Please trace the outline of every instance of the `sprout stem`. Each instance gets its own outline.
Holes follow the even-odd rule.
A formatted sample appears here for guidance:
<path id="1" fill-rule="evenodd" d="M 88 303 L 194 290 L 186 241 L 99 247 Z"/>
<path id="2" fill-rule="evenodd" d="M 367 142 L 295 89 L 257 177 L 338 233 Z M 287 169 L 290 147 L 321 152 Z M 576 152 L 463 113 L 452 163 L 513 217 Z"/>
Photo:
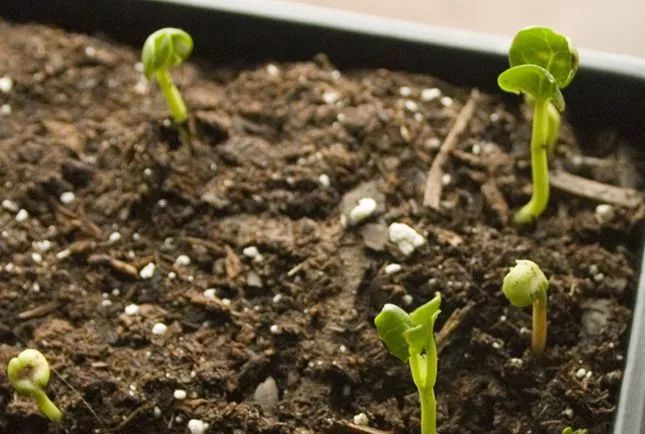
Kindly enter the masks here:
<path id="1" fill-rule="evenodd" d="M 549 103 L 547 99 L 536 99 L 534 105 L 534 111 L 531 144 L 531 163 L 532 169 L 533 191 L 530 201 L 515 214 L 514 221 L 519 224 L 530 223 L 543 212 L 547 205 L 549 196 L 548 161 L 547 157 L 549 126 L 548 105 Z"/>
<path id="2" fill-rule="evenodd" d="M 33 391 L 33 396 L 36 401 L 38 407 L 42 413 L 46 416 L 52 421 L 56 422 L 60 421 L 63 415 L 56 405 L 48 398 L 44 391 L 40 390 Z"/>
<path id="3" fill-rule="evenodd" d="M 436 403 L 434 391 L 434 387 L 436 379 L 437 363 L 437 358 L 436 345 L 432 334 L 428 339 L 425 347 L 427 351 L 425 355 L 419 354 L 415 355 L 410 358 L 410 365 L 414 383 L 417 387 L 420 399 L 421 407 L 421 434 L 436 434 Z"/>
<path id="4" fill-rule="evenodd" d="M 187 108 L 177 88 L 174 83 L 168 69 L 159 69 L 155 74 L 158 83 L 167 101 L 172 116 L 176 123 L 180 124 L 186 121 L 187 117 Z"/>
<path id="5" fill-rule="evenodd" d="M 547 303 L 546 296 L 536 299 L 533 303 L 533 314 L 532 319 L 533 323 L 532 338 L 532 351 L 535 356 L 540 357 L 544 352 L 546 346 L 547 336 Z"/>

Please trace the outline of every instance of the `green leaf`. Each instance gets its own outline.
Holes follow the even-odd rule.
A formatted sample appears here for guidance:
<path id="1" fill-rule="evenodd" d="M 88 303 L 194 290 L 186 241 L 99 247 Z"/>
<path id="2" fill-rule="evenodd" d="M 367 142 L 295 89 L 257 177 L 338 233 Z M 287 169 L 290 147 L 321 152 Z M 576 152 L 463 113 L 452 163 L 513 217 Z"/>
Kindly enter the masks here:
<path id="1" fill-rule="evenodd" d="M 410 354 L 408 343 L 403 334 L 410 328 L 415 326 L 410 319 L 408 314 L 401 308 L 393 304 L 385 304 L 382 310 L 375 318 L 375 323 L 379 337 L 385 344 L 389 352 L 405 363 L 409 358 Z"/>
<path id="2" fill-rule="evenodd" d="M 569 38 L 546 27 L 536 27 L 523 28 L 514 38 L 509 53 L 509 62 L 511 67 L 528 64 L 540 66 L 550 72 L 560 89 L 568 86 L 576 74 L 578 66 L 578 52 Z"/>
<path id="3" fill-rule="evenodd" d="M 562 434 L 587 434 L 588 431 L 585 429 L 579 429 L 574 431 L 571 427 L 567 427 L 563 429 Z"/>
<path id="4" fill-rule="evenodd" d="M 535 99 L 542 99 L 551 100 L 558 110 L 563 111 L 565 107 L 564 99 L 560 90 L 553 76 L 545 69 L 539 66 L 530 64 L 526 64 L 512 67 L 501 73 L 498 78 L 498 85 L 504 91 L 517 94 L 522 93 L 528 94 Z"/>
<path id="5" fill-rule="evenodd" d="M 434 298 L 410 313 L 409 318 L 416 326 L 404 332 L 404 336 L 409 346 L 409 351 L 410 355 L 419 354 L 426 346 L 434 331 L 434 323 L 440 312 L 441 297 L 438 291 Z"/>
<path id="6" fill-rule="evenodd" d="M 186 32 L 180 29 L 174 28 L 163 28 L 151 34 L 145 41 L 142 51 L 142 61 L 144 68 L 144 75 L 149 78 L 157 71 L 161 69 L 166 69 L 180 64 L 191 55 L 193 47 L 193 41 L 190 35 Z"/>

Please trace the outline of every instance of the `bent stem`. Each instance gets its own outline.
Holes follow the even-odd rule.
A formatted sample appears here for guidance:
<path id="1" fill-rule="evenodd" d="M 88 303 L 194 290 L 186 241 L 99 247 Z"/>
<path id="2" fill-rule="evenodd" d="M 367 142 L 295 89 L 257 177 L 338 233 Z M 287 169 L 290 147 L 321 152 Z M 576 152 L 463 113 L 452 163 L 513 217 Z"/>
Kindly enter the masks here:
<path id="1" fill-rule="evenodd" d="M 521 224 L 530 223 L 543 212 L 547 205 L 549 197 L 548 162 L 547 155 L 549 128 L 549 120 L 548 109 L 549 101 L 545 99 L 539 99 L 534 102 L 534 111 L 531 144 L 531 160 L 533 189 L 530 201 L 515 214 L 514 219 L 515 223 Z"/>
<path id="2" fill-rule="evenodd" d="M 32 392 L 32 395 L 36 401 L 37 405 L 41 412 L 51 420 L 57 422 L 61 420 L 62 416 L 62 412 L 58 408 L 48 397 L 44 391 L 40 390 L 36 390 Z"/>
<path id="3" fill-rule="evenodd" d="M 414 383 L 417 387 L 420 399 L 421 407 L 421 434 L 436 434 L 436 401 L 433 388 L 436 380 L 437 360 L 436 345 L 433 337 L 431 334 L 425 347 L 426 351 L 425 355 L 419 354 L 415 355 L 410 358 L 410 365 Z"/>
<path id="4" fill-rule="evenodd" d="M 533 315 L 532 322 L 533 320 L 532 339 L 532 350 L 535 356 L 540 357 L 544 352 L 546 346 L 547 336 L 547 301 L 546 296 L 536 299 L 533 303 Z"/>
<path id="5" fill-rule="evenodd" d="M 170 74 L 167 69 L 160 69 L 155 73 L 155 77 L 165 97 L 172 116 L 176 123 L 182 124 L 187 118 L 187 108 L 177 88 L 174 83 Z"/>

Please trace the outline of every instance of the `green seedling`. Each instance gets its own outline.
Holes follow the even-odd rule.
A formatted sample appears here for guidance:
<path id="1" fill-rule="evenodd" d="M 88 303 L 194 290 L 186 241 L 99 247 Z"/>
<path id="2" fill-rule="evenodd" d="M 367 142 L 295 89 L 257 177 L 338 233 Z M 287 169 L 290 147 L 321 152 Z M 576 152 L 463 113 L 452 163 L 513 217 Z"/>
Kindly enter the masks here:
<path id="1" fill-rule="evenodd" d="M 562 434 L 587 434 L 588 431 L 586 429 L 582 429 L 572 430 L 574 429 L 570 427 L 566 427 L 562 432 Z"/>
<path id="2" fill-rule="evenodd" d="M 547 334 L 547 291 L 549 284 L 544 274 L 536 263 L 529 260 L 517 260 L 515 266 L 511 268 L 504 278 L 502 290 L 504 294 L 513 306 L 520 307 L 533 306 L 532 323 L 532 351 L 537 358 L 543 354 L 546 346 Z"/>
<path id="3" fill-rule="evenodd" d="M 529 223 L 542 214 L 548 204 L 549 194 L 548 163 L 547 154 L 557 140 L 561 122 L 559 113 L 565 109 L 565 103 L 561 90 L 570 84 L 577 71 L 578 63 L 577 51 L 568 38 L 545 27 L 530 27 L 520 31 L 514 39 L 509 52 L 509 60 L 510 68 L 500 74 L 498 78 L 498 85 L 504 91 L 517 94 L 525 94 L 533 111 L 532 135 L 530 144 L 533 187 L 533 191 L 530 201 L 515 214 L 514 221 L 519 224 Z"/>
<path id="4" fill-rule="evenodd" d="M 62 418 L 62 413 L 53 402 L 49 399 L 44 390 L 49 381 L 50 373 L 49 365 L 45 357 L 38 351 L 34 349 L 26 349 L 20 353 L 17 357 L 12 358 L 8 364 L 7 373 L 10 384 L 18 394 L 33 398 L 36 402 L 40 411 L 52 421 L 57 422 Z"/>
<path id="5" fill-rule="evenodd" d="M 163 28 L 154 32 L 146 39 L 142 51 L 143 74 L 149 79 L 155 78 L 164 95 L 174 121 L 180 124 L 187 120 L 187 108 L 169 72 L 170 68 L 181 64 L 189 57 L 193 48 L 193 41 L 190 35 L 181 29 L 173 28 Z"/>
<path id="6" fill-rule="evenodd" d="M 404 362 L 409 363 L 413 379 L 419 394 L 421 405 L 421 434 L 436 434 L 436 403 L 434 390 L 437 374 L 437 353 L 434 335 L 434 323 L 440 312 L 441 295 L 437 292 L 435 297 L 409 314 L 399 307 L 392 304 L 386 304 L 375 319 L 375 323 L 379 337 L 385 344 L 389 352 Z"/>

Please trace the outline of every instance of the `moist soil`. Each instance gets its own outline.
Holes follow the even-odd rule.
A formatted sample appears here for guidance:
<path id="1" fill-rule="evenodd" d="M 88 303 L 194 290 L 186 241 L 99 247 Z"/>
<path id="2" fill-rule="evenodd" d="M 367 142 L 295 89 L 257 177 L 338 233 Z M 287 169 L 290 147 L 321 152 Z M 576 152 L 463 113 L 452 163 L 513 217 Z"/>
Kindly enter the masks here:
<path id="1" fill-rule="evenodd" d="M 527 201 L 530 191 L 529 122 L 519 106 L 509 106 L 495 96 L 480 95 L 474 114 L 445 167 L 440 211 L 421 205 L 427 170 L 471 92 L 425 75 L 379 70 L 338 72 L 324 55 L 302 63 L 257 65 L 247 70 L 190 64 L 172 71 L 192 113 L 187 129 L 181 133 L 166 120 L 167 109 L 158 89 L 142 80 L 136 50 L 101 39 L 40 26 L 0 23 L 0 75 L 13 79 L 13 89 L 0 95 L 4 115 L 0 119 L 0 353 L 1 365 L 28 346 L 44 352 L 54 370 L 47 392 L 66 414 L 60 426 L 48 423 L 27 398 L 15 396 L 4 375 L 0 378 L 1 433 L 73 432 L 185 433 L 189 419 L 201 419 L 212 433 L 419 433 L 419 406 L 408 367 L 386 352 L 375 331 L 372 320 L 386 301 L 412 309 L 440 291 L 444 300 L 438 321 L 439 371 L 436 387 L 439 433 L 560 433 L 565 426 L 586 427 L 593 433 L 610 433 L 621 379 L 636 279 L 643 208 L 614 207 L 598 214 L 595 202 L 554 190 L 547 212 L 533 225 L 520 229 L 509 223 L 509 214 Z M 584 152 L 566 123 L 551 165 L 605 183 L 640 188 L 643 158 L 609 132 L 585 143 Z M 549 340 L 545 357 L 537 361 L 530 353 L 531 311 L 510 306 L 499 288 L 506 270 L 520 257 L 537 261 L 549 278 Z M 405 222 L 427 238 L 427 243 L 407 258 L 388 239 L 387 228 L 391 222 Z M 364 196 L 377 200 L 376 214 L 361 224 L 344 228 L 340 219 Z M 369 427 L 351 424 L 360 412 L 365 414 Z M 155 323 L 168 325 L 165 334 L 152 334 Z M 388 275 L 385 266 L 399 263 L 402 270 Z M 186 399 L 175 399 L 175 390 L 185 390 Z"/>

